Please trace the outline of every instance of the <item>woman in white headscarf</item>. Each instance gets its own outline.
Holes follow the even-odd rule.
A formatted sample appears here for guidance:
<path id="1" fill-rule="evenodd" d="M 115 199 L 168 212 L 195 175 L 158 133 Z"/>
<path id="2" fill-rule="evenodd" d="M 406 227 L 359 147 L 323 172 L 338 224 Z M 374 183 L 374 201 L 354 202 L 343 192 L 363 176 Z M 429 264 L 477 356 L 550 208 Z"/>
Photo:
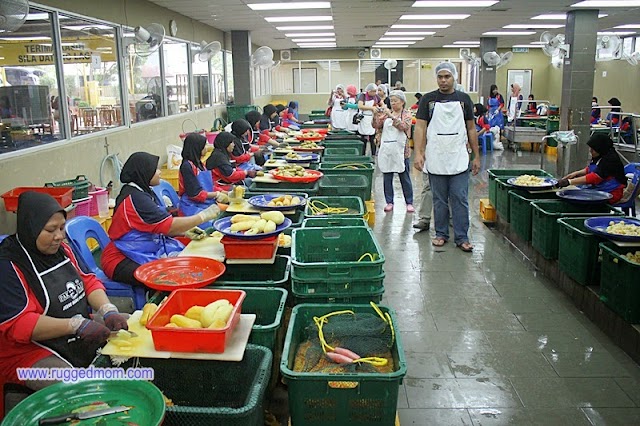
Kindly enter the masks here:
<path id="1" fill-rule="evenodd" d="M 343 109 L 342 106 L 345 102 L 346 98 L 345 93 L 345 89 L 342 84 L 338 84 L 335 89 L 332 93 L 329 100 L 329 104 L 332 108 L 331 115 L 331 123 L 332 129 L 345 129 L 347 126 L 346 120 L 348 115 L 346 110 Z"/>
<path id="2" fill-rule="evenodd" d="M 523 96 L 521 93 L 521 86 L 517 83 L 512 83 L 511 86 L 511 96 L 509 100 L 508 111 L 508 121 L 513 122 L 520 114 L 520 109 L 522 104 Z"/>
<path id="3" fill-rule="evenodd" d="M 358 125 L 358 132 L 362 137 L 365 144 L 365 152 L 367 143 L 368 142 L 371 148 L 371 155 L 376 156 L 375 134 L 375 130 L 373 127 L 373 115 L 381 105 L 381 101 L 377 93 L 377 86 L 371 83 L 366 86 L 365 91 L 360 97 L 358 101 L 359 113 L 361 113 L 362 117 Z"/>

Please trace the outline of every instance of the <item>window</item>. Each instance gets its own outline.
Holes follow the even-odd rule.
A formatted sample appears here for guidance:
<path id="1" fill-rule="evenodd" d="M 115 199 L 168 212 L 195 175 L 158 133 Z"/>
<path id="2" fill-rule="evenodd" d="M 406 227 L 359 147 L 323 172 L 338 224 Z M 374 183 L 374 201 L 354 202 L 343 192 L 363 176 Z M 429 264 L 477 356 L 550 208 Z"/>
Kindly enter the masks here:
<path id="1" fill-rule="evenodd" d="M 205 108 L 211 106 L 212 104 L 210 89 L 210 73 L 209 69 L 211 60 L 206 60 L 206 57 L 199 56 L 200 49 L 200 45 L 191 45 L 192 59 L 192 68 L 193 82 L 192 86 L 194 93 L 194 110 Z"/>
<path id="2" fill-rule="evenodd" d="M 168 115 L 173 115 L 190 110 L 190 92 L 188 70 L 188 60 L 187 43 L 164 39 L 163 48 L 164 69 L 166 86 L 166 91 L 168 102 Z"/>
<path id="3" fill-rule="evenodd" d="M 160 55 L 158 49 L 149 51 L 136 42 L 133 31 L 124 32 L 125 60 L 128 100 L 132 123 L 150 120 L 164 115 L 162 84 L 160 72 Z"/>
<path id="4" fill-rule="evenodd" d="M 622 53 L 625 55 L 630 55 L 633 51 L 633 37 L 627 37 L 622 39 L 623 43 L 622 49 Z"/>
<path id="5" fill-rule="evenodd" d="M 405 60 L 403 61 L 398 61 L 399 65 L 401 64 L 403 68 L 403 72 L 402 79 L 403 85 L 408 92 L 419 92 L 419 79 L 420 60 Z M 412 104 L 415 98 L 410 100 L 408 98 L 407 103 Z"/>
<path id="6" fill-rule="evenodd" d="M 386 70 L 383 65 L 385 61 L 383 60 L 364 60 L 360 62 L 360 80 L 358 89 L 365 90 L 367 85 L 371 83 L 376 83 L 376 80 L 381 79 L 376 77 L 377 72 L 375 71 L 380 68 L 386 72 Z"/>
<path id="7" fill-rule="evenodd" d="M 331 82 L 325 77 L 323 73 L 319 73 L 318 92 L 329 94 L 335 88 L 337 84 L 342 84 L 345 88 L 345 94 L 347 85 L 355 85 L 357 90 L 359 89 L 358 82 L 358 60 L 344 60 L 338 61 L 333 60 L 329 61 L 319 61 L 318 64 L 323 71 L 331 71 Z"/>
<path id="8" fill-rule="evenodd" d="M 224 67 L 223 58 L 224 52 L 220 52 L 214 56 L 211 61 L 211 77 L 213 88 L 213 104 L 224 104 L 226 100 L 225 96 L 224 77 Z"/>
<path id="9" fill-rule="evenodd" d="M 225 51 L 226 59 L 226 75 L 227 93 L 227 97 L 224 101 L 228 104 L 234 104 L 234 90 L 233 67 L 233 61 L 231 52 Z"/>
<path id="10" fill-rule="evenodd" d="M 0 114 L 2 121 L 2 130 L 0 140 L 0 153 L 19 150 L 64 138 L 64 128 L 60 120 L 59 110 L 53 106 L 58 93 L 58 80 L 55 63 L 57 59 L 52 44 L 52 31 L 51 14 L 31 7 L 26 21 L 17 31 L 0 34 L 0 81 Z"/>
<path id="11" fill-rule="evenodd" d="M 634 52 L 640 52 L 640 37 L 636 37 L 635 40 Z"/>
<path id="12" fill-rule="evenodd" d="M 64 83 L 68 102 L 71 112 L 71 128 L 72 136 L 86 134 L 123 125 L 123 119 L 116 41 L 116 31 L 114 27 L 65 16 L 61 14 L 60 19 L 62 42 Z M 58 100 L 54 100 L 54 108 Z"/>

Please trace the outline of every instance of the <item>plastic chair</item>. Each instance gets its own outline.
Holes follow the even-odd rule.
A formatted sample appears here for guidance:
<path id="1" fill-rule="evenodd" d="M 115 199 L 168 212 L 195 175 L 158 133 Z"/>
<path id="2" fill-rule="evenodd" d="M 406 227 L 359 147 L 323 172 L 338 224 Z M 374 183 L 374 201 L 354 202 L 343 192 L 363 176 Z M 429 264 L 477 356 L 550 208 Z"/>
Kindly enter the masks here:
<path id="1" fill-rule="evenodd" d="M 10 235 L 2 234 L 4 235 L 0 235 L 0 243 L 7 237 Z"/>
<path id="2" fill-rule="evenodd" d="M 479 136 L 478 140 L 481 144 L 482 150 L 483 155 L 486 155 L 487 151 L 487 145 L 489 146 L 489 150 L 493 152 L 493 135 L 490 131 Z"/>
<path id="3" fill-rule="evenodd" d="M 163 207 L 167 208 L 166 204 L 164 200 L 163 196 L 167 196 L 171 201 L 173 205 L 171 208 L 173 210 L 177 210 L 179 206 L 180 199 L 176 191 L 168 181 L 161 179 L 160 184 L 152 187 L 152 189 L 157 196 Z"/>
<path id="4" fill-rule="evenodd" d="M 635 217 L 636 215 L 636 206 L 635 208 L 636 199 L 640 191 L 640 163 L 629 163 L 624 167 L 625 174 L 633 173 L 634 175 L 631 181 L 634 183 L 635 187 L 629 200 L 623 203 L 614 204 L 613 206 L 622 209 L 627 215 Z"/>
<path id="5" fill-rule="evenodd" d="M 93 255 L 87 244 L 87 240 L 91 238 L 95 239 L 98 243 L 100 250 L 104 250 L 110 241 L 108 236 L 105 231 L 99 223 L 91 217 L 85 216 L 79 216 L 67 221 L 65 230 L 67 238 L 74 253 L 79 260 L 104 284 L 107 295 L 115 297 L 128 297 L 133 300 L 135 309 L 142 309 L 146 301 L 145 288 L 141 286 L 132 286 L 128 284 L 113 281 L 107 277 L 100 267 L 97 265 Z"/>

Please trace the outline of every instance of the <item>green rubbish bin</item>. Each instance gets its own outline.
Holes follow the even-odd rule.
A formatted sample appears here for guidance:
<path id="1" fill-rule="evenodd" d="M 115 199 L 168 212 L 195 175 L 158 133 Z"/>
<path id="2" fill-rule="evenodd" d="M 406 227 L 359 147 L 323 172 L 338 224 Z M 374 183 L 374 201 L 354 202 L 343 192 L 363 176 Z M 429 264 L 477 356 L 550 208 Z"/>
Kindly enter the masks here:
<path id="1" fill-rule="evenodd" d="M 257 110 L 257 106 L 253 105 L 227 105 L 227 122 L 230 123 L 236 120 L 245 118 L 245 114 L 250 111 Z"/>

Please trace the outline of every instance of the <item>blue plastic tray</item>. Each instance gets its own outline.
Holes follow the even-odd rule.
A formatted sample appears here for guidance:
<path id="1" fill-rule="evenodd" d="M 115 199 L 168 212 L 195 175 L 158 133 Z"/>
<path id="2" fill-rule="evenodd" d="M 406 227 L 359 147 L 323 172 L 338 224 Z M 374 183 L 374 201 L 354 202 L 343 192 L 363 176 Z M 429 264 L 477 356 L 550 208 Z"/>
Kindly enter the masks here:
<path id="1" fill-rule="evenodd" d="M 592 204 L 605 203 L 612 198 L 611 194 L 603 191 L 599 191 L 591 189 L 570 189 L 557 192 L 557 196 L 568 202 L 580 204 Z"/>
<path id="2" fill-rule="evenodd" d="M 519 185 L 515 184 L 517 177 L 512 177 L 507 180 L 507 184 L 519 189 L 525 190 L 531 192 L 547 190 L 553 188 L 558 183 L 557 179 L 553 178 L 544 178 L 544 182 L 543 185 L 537 186 L 529 186 Z"/>
<path id="3" fill-rule="evenodd" d="M 262 233 L 254 235 L 245 235 L 241 232 L 232 232 L 230 228 L 232 224 L 231 221 L 232 216 L 228 216 L 218 220 L 214 221 L 214 228 L 218 231 L 225 235 L 235 238 L 239 239 L 252 240 L 261 239 L 273 235 L 279 234 L 292 225 L 292 221 L 286 217 L 283 223 L 277 226 L 275 231 L 267 233 Z"/>
<path id="4" fill-rule="evenodd" d="M 297 154 L 306 159 L 289 159 L 285 157 L 284 160 L 288 163 L 293 163 L 291 164 L 300 163 L 304 164 L 307 163 L 314 162 L 318 162 L 320 158 L 320 155 L 315 153 L 303 153 L 305 152 Z"/>
<path id="5" fill-rule="evenodd" d="M 290 194 L 267 194 L 254 196 L 248 199 L 249 204 L 256 208 L 266 210 L 286 211 L 298 208 L 304 207 L 306 204 L 308 195 L 303 193 Z M 268 206 L 267 205 L 270 201 L 285 195 L 291 195 L 292 197 L 297 196 L 301 199 L 301 203 L 297 205 L 293 206 L 282 206 L 278 207 Z"/>
<path id="6" fill-rule="evenodd" d="M 594 233 L 602 236 L 608 239 L 612 240 L 628 242 L 640 242 L 640 236 L 632 236 L 607 233 L 606 229 L 611 222 L 617 223 L 623 221 L 627 224 L 633 224 L 640 227 L 640 220 L 626 217 L 594 217 L 585 220 L 584 223 L 585 227 Z"/>

